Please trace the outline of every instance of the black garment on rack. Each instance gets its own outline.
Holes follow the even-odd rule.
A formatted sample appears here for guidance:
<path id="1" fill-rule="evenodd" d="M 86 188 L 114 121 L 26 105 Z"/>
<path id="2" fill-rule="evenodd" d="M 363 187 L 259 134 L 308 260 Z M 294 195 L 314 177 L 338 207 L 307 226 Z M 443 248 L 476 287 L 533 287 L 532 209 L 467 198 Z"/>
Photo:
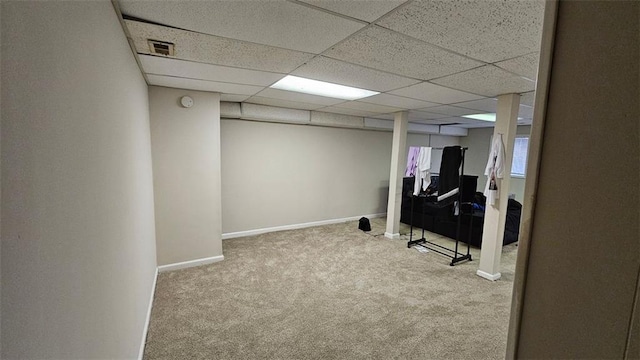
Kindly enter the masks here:
<path id="1" fill-rule="evenodd" d="M 471 261 L 470 246 L 468 240 L 466 254 L 459 252 L 459 245 L 461 229 L 461 218 L 465 210 L 461 201 L 463 195 L 466 191 L 464 185 L 468 182 L 461 179 L 460 173 L 464 174 L 464 155 L 467 149 L 459 146 L 450 146 L 444 148 L 440 167 L 438 192 L 438 196 L 427 196 L 426 199 L 424 195 L 412 196 L 411 207 L 411 214 L 413 215 L 415 199 L 424 198 L 424 206 L 442 208 L 451 206 L 453 208 L 452 204 L 457 201 L 459 205 L 459 215 L 456 222 L 455 249 L 451 249 L 447 247 L 427 240 L 425 237 L 424 226 L 422 230 L 422 238 L 415 240 L 413 238 L 413 216 L 411 219 L 411 224 L 410 237 L 406 247 L 410 247 L 419 244 L 433 251 L 451 258 L 451 266 L 463 261 Z M 469 225 L 469 234 L 471 233 L 472 225 L 472 218 L 470 218 Z"/>
<path id="2" fill-rule="evenodd" d="M 440 168 L 438 188 L 438 191 L 440 195 L 444 194 L 454 189 L 459 187 L 460 178 L 459 171 L 462 159 L 462 152 L 460 146 L 448 146 L 443 148 L 442 158 Z"/>

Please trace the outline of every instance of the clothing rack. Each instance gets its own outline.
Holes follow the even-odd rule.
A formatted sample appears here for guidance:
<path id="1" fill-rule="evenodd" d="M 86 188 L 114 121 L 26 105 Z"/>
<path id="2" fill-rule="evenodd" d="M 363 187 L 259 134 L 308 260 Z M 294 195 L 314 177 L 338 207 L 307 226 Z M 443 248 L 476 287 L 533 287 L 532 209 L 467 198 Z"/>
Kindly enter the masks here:
<path id="1" fill-rule="evenodd" d="M 428 249 L 452 259 L 450 265 L 450 267 L 464 261 L 472 261 L 470 250 L 470 241 L 472 229 L 473 215 L 473 207 L 471 203 L 462 203 L 463 186 L 465 153 L 468 148 L 462 146 L 461 151 L 461 161 L 458 188 L 458 192 L 456 195 L 458 207 L 458 212 L 456 228 L 456 236 L 454 250 L 430 241 L 425 238 L 424 224 L 422 230 L 422 234 L 421 239 L 413 240 L 413 225 L 414 201 L 415 197 L 424 198 L 424 201 L 428 201 L 428 196 L 420 194 L 416 196 L 412 194 L 411 201 L 411 227 L 410 238 L 407 244 L 408 249 L 419 244 Z M 468 205 L 469 212 L 469 227 L 466 254 L 459 251 L 460 234 L 461 226 L 461 219 L 463 215 L 464 205 Z M 423 225 L 424 223 L 424 211 L 423 213 Z M 455 209 L 455 201 L 454 206 Z"/>

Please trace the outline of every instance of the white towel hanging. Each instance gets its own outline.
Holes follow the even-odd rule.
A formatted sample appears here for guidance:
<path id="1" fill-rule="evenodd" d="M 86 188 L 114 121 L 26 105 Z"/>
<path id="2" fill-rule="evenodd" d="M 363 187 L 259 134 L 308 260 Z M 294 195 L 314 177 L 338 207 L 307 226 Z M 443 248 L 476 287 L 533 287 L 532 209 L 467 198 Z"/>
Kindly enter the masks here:
<path id="1" fill-rule="evenodd" d="M 431 182 L 431 177 L 429 172 L 431 164 L 431 155 L 432 147 L 421 147 L 419 152 L 418 159 L 416 169 L 416 174 L 413 194 L 417 196 L 421 190 L 423 191 L 427 189 Z"/>

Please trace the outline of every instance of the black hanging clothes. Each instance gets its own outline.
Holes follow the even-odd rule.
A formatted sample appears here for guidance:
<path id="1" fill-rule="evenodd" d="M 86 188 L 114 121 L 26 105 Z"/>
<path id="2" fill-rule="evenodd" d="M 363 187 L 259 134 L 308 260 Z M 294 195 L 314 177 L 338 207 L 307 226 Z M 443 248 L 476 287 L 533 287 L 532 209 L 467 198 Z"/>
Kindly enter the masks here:
<path id="1" fill-rule="evenodd" d="M 440 168 L 438 188 L 439 194 L 444 194 L 454 189 L 459 187 L 459 170 L 462 160 L 462 151 L 460 146 L 446 146 L 443 150 Z"/>

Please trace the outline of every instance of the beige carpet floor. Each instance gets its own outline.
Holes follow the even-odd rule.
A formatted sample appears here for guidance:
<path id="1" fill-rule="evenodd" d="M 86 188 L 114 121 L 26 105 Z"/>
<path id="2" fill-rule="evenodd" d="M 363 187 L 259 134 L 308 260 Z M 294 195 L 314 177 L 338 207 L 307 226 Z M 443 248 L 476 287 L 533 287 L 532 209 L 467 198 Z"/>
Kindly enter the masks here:
<path id="1" fill-rule="evenodd" d="M 383 238 L 385 219 L 372 219 L 372 232 L 365 233 L 357 229 L 357 221 L 227 240 L 223 242 L 225 261 L 205 266 L 159 274 L 145 351 L 144 359 L 504 359 L 513 277 L 517 248 L 514 244 L 503 247 L 502 279 L 494 283 L 476 276 L 480 250 L 472 248 L 473 261 L 449 266 L 450 259 L 433 252 L 423 253 L 405 247 L 410 227 L 402 225 L 400 241 Z M 428 238 L 452 246 L 454 241 L 429 233 Z"/>

